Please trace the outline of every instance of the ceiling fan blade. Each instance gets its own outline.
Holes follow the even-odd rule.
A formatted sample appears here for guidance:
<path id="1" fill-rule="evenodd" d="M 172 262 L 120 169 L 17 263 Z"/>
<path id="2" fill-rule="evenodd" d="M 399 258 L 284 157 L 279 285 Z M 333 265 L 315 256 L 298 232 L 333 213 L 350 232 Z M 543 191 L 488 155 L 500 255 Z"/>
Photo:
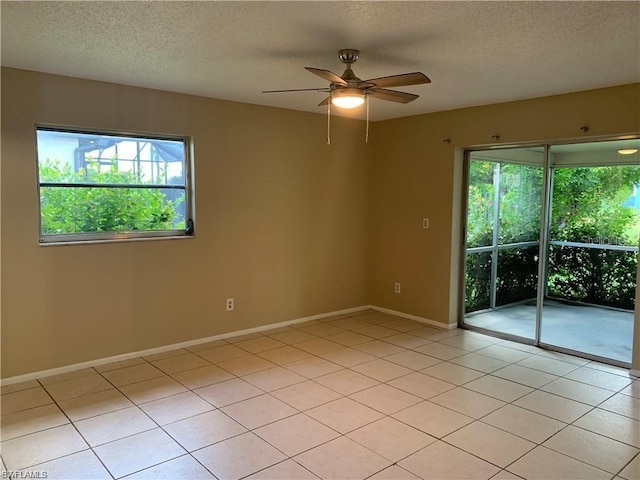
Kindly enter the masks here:
<path id="1" fill-rule="evenodd" d="M 408 103 L 420 97 L 419 95 L 403 92 L 398 91 L 379 88 L 372 88 L 368 90 L 368 94 L 373 96 L 378 99 L 400 103 Z"/>
<path id="2" fill-rule="evenodd" d="M 414 85 L 431 83 L 431 80 L 427 76 L 420 72 L 414 72 L 412 73 L 408 73 L 388 76 L 365 80 L 364 82 L 373 84 L 377 87 L 385 88 L 388 87 L 394 87 Z"/>
<path id="3" fill-rule="evenodd" d="M 327 88 L 306 88 L 302 89 L 294 89 L 276 90 L 272 90 L 262 91 L 262 93 L 280 93 L 291 92 L 312 91 L 327 92 L 330 90 Z"/>
<path id="4" fill-rule="evenodd" d="M 305 67 L 306 70 L 324 79 L 336 84 L 343 85 L 347 85 L 347 82 L 339 76 L 334 73 L 327 70 L 314 68 L 310 67 Z"/>
<path id="5" fill-rule="evenodd" d="M 322 102 L 317 105 L 319 106 L 323 106 L 327 105 L 330 101 L 331 100 L 331 96 L 325 98 Z"/>

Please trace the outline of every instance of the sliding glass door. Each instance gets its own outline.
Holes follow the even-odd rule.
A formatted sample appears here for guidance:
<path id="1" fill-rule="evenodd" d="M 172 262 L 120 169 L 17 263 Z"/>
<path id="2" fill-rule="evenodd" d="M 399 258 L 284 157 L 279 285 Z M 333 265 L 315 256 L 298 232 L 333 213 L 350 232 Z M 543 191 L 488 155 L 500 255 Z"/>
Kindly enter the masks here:
<path id="1" fill-rule="evenodd" d="M 467 203 L 465 305 L 467 325 L 533 340 L 535 336 L 536 322 L 536 303 L 539 263 L 541 208 L 541 201 L 543 190 L 543 147 L 494 151 L 472 152 L 469 157 Z"/>
<path id="2" fill-rule="evenodd" d="M 640 233 L 640 203 L 638 199 L 638 186 L 640 182 L 640 169 L 637 152 L 624 154 L 626 142 L 602 142 L 586 144 L 551 146 L 552 175 L 546 291 L 541 319 L 540 342 L 559 348 L 626 363 L 631 361 L 638 253 L 638 241 Z"/>
<path id="3" fill-rule="evenodd" d="M 640 163 L 636 149 L 640 146 L 640 139 L 607 142 L 471 151 L 467 155 L 466 174 L 467 180 L 464 270 L 464 313 L 462 322 L 465 326 L 522 341 L 620 364 L 629 364 L 631 359 L 640 223 Z"/>

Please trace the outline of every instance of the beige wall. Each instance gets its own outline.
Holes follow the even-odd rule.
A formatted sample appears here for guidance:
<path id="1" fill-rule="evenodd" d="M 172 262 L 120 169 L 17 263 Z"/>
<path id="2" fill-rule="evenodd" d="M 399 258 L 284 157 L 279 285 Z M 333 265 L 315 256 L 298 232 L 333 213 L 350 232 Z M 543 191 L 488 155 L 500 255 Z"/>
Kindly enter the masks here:
<path id="1" fill-rule="evenodd" d="M 326 118 L 318 114 L 303 113 L 9 69 L 2 69 L 2 378 L 33 372 L 258 326 L 368 304 L 366 291 L 368 219 L 366 148 L 363 141 L 364 125 L 361 121 L 334 119 L 331 146 L 326 145 Z M 76 246 L 38 247 L 38 226 L 34 126 L 35 122 L 142 132 L 192 135 L 195 147 L 196 210 L 197 238 Z M 235 297 L 235 312 L 224 312 L 225 298 Z"/>
<path id="2" fill-rule="evenodd" d="M 363 143 L 363 122 L 336 118 L 332 123 L 332 146 L 325 146 L 325 116 L 8 69 L 2 69 L 2 378 L 38 371 L 370 303 L 447 324 L 457 320 L 455 291 L 451 287 L 457 264 L 451 246 L 459 228 L 451 221 L 459 212 L 461 147 L 491 143 L 491 135 L 501 134 L 500 142 L 519 142 L 640 132 L 640 85 L 628 86 L 426 115 L 373 123 L 369 145 Z M 184 134 L 194 138 L 196 187 L 196 239 L 53 247 L 37 246 L 37 195 L 35 171 L 34 130 L 35 122 L 142 132 Z M 236 312 L 224 312 L 224 298 L 236 298 Z M 402 282 L 402 295 L 393 295 L 393 282 Z M 431 229 L 421 229 L 423 216 L 431 218 Z M 591 127 L 586 136 L 578 128 L 585 124 Z M 441 142 L 451 137 L 451 146 Z"/>
<path id="3" fill-rule="evenodd" d="M 532 142 L 580 137 L 586 140 L 598 136 L 640 132 L 640 84 L 625 86 L 417 116 L 375 123 L 371 138 L 372 164 L 370 183 L 372 220 L 370 246 L 369 300 L 372 304 L 448 324 L 458 321 L 456 288 L 458 264 L 455 260 L 458 250 L 452 247 L 452 243 L 459 245 L 459 224 L 451 219 L 459 219 L 462 177 L 462 147 L 496 143 L 491 136 L 500 135 L 498 143 Z M 399 295 L 393 293 L 394 282 L 401 282 L 403 292 Z M 430 229 L 422 230 L 422 217 L 430 217 Z M 579 128 L 588 125 L 590 130 L 585 134 Z M 451 138 L 451 144 L 442 143 L 445 138 Z"/>

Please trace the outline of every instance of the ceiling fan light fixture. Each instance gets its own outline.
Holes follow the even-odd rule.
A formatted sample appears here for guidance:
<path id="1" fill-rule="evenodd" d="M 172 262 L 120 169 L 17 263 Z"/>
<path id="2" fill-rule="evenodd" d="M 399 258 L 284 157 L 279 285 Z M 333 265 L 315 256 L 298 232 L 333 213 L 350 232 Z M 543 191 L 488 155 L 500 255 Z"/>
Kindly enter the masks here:
<path id="1" fill-rule="evenodd" d="M 355 88 L 344 88 L 342 89 L 334 90 L 331 94 L 331 100 L 332 104 L 339 108 L 350 109 L 356 108 L 362 105 L 365 100 L 365 96 L 362 90 Z"/>
<path id="2" fill-rule="evenodd" d="M 636 148 L 630 148 L 626 149 L 619 149 L 618 152 L 619 154 L 624 155 L 630 155 L 634 154 L 638 152 L 638 149 Z"/>

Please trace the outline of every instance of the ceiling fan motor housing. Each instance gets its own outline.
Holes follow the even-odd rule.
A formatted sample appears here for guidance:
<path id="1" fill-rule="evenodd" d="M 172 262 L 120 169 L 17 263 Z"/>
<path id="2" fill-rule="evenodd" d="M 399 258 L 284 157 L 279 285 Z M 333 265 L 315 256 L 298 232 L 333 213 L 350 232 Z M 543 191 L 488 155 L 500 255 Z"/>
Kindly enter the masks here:
<path id="1" fill-rule="evenodd" d="M 339 57 L 342 62 L 346 64 L 346 68 L 341 77 L 345 81 L 350 84 L 362 82 L 354 73 L 351 67 L 351 65 L 357 61 L 359 57 L 359 50 L 353 49 L 343 49 L 339 51 Z M 341 85 L 332 84 L 332 88 L 341 88 Z"/>
<path id="2" fill-rule="evenodd" d="M 356 49 L 342 49 L 338 51 L 339 57 L 342 62 L 346 64 L 353 64 L 358 60 L 360 51 Z"/>

